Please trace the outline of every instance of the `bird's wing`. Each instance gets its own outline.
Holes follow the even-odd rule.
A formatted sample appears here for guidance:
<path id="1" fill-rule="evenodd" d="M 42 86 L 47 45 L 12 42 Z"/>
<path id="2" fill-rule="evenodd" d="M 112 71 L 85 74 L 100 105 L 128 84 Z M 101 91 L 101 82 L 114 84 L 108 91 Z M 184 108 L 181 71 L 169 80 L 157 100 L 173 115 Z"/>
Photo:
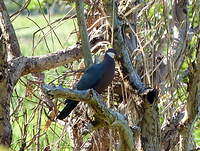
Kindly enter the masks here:
<path id="1" fill-rule="evenodd" d="M 102 77 L 104 72 L 104 66 L 101 62 L 100 64 L 96 64 L 91 66 L 91 67 L 87 69 L 80 80 L 77 84 L 77 86 L 76 84 L 78 90 L 85 90 L 91 88 L 93 88 L 98 82 Z"/>

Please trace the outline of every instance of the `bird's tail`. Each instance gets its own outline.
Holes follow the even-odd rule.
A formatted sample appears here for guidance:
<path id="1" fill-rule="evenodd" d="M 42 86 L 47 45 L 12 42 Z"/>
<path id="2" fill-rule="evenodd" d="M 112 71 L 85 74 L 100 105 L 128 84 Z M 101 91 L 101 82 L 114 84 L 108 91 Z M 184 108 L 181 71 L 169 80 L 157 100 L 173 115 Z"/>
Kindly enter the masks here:
<path id="1" fill-rule="evenodd" d="M 68 100 L 65 102 L 67 102 L 66 106 L 64 108 L 59 114 L 57 117 L 57 119 L 62 120 L 68 116 L 77 105 L 78 105 L 79 101 Z"/>

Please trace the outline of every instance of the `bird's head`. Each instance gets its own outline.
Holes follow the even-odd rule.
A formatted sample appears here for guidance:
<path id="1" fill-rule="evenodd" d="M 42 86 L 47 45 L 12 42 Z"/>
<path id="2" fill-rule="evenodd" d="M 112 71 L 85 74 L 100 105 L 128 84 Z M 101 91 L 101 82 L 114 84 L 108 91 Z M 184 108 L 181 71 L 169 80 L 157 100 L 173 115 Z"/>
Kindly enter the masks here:
<path id="1" fill-rule="evenodd" d="M 112 48 L 110 48 L 106 51 L 106 55 L 108 55 L 110 57 L 114 59 L 116 55 L 116 50 Z"/>

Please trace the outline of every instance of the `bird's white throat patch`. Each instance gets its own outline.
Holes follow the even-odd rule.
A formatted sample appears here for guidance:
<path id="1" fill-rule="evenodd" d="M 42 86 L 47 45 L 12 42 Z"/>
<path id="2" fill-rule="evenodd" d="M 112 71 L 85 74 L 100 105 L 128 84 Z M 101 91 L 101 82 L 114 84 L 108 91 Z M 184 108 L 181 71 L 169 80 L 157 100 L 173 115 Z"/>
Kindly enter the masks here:
<path id="1" fill-rule="evenodd" d="M 112 58 L 116 57 L 115 56 L 115 53 L 110 52 L 106 53 Z"/>

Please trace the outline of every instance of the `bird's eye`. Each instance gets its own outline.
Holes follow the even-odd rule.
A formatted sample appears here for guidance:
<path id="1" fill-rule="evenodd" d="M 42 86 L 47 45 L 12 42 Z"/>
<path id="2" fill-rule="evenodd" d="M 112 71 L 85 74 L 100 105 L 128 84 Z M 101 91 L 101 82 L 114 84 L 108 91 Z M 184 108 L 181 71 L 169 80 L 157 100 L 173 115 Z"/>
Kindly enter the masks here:
<path id="1" fill-rule="evenodd" d="M 112 58 L 114 58 L 115 57 L 115 53 L 109 52 L 106 54 L 108 55 Z"/>

